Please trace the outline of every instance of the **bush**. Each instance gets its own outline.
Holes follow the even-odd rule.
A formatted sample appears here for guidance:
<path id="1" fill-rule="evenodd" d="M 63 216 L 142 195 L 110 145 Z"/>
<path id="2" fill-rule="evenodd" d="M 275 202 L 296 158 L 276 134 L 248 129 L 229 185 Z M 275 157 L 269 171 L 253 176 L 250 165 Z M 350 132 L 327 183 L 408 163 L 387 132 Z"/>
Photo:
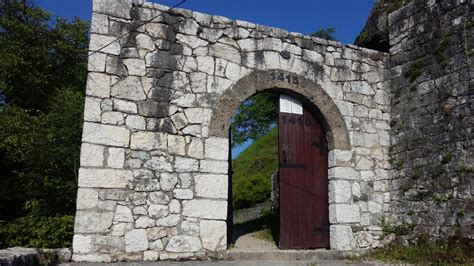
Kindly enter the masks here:
<path id="1" fill-rule="evenodd" d="M 7 224 L 1 226 L 0 231 L 0 235 L 3 239 L 0 244 L 4 247 L 22 246 L 26 247 L 45 248 L 56 248 L 71 247 L 74 223 L 74 216 L 70 215 L 62 215 L 64 216 L 48 217 L 40 217 L 40 218 L 28 216 L 18 218 Z"/>
<path id="2" fill-rule="evenodd" d="M 18 218 L 9 222 L 0 222 L 0 248 L 18 246 L 41 248 L 56 248 L 71 247 L 74 227 L 74 216 L 70 215 L 61 215 L 53 217 L 45 217 L 40 215 L 39 204 L 34 201 L 27 203 L 26 209 L 29 211 L 29 215 Z"/>
<path id="3" fill-rule="evenodd" d="M 263 175 L 253 175 L 247 177 L 236 180 L 233 184 L 233 200 L 234 208 L 239 209 L 245 208 L 253 206 L 258 203 L 263 202 L 270 197 L 271 189 L 271 180 L 269 176 Z"/>

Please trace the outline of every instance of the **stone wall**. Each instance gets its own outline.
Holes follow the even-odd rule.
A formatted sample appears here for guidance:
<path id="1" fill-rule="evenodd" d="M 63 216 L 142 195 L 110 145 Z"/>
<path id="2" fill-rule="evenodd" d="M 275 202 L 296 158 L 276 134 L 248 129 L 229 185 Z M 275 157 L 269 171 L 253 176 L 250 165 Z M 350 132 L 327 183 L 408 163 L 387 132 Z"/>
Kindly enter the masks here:
<path id="1" fill-rule="evenodd" d="M 228 171 L 228 129 L 231 116 L 243 100 L 262 90 L 273 89 L 292 95 L 311 107 L 325 128 L 329 145 L 329 205 L 331 249 L 346 250 L 379 246 L 379 220 L 389 212 L 389 165 L 388 160 L 390 108 L 389 85 L 385 71 L 386 54 L 245 22 L 179 9 L 167 12 L 168 8 L 161 5 L 128 0 L 94 0 L 91 31 L 90 51 L 95 51 L 131 29 L 130 34 L 102 50 L 90 55 L 84 119 L 83 139 L 73 249 L 73 261 L 157 260 L 221 256 L 226 248 L 226 234 Z M 137 26 L 163 12 L 153 22 L 139 28 Z"/>
<path id="2" fill-rule="evenodd" d="M 415 0 L 414 2 L 390 15 L 392 115 L 392 136 L 391 161 L 394 167 L 393 181 L 391 181 L 392 197 L 391 209 L 392 221 L 401 226 L 395 227 L 399 233 L 411 237 L 422 234 L 427 234 L 433 237 L 446 237 L 456 235 L 473 238 L 474 202 L 472 196 L 474 192 L 474 144 L 473 121 L 474 97 L 472 57 L 474 40 L 472 14 L 472 1 L 458 0 Z"/>

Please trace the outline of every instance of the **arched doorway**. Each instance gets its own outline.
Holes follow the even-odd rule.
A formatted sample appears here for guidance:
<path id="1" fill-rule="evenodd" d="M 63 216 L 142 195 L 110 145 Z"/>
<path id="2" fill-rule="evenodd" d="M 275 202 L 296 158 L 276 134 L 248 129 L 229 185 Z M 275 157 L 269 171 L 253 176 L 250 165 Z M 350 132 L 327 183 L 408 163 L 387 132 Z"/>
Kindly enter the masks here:
<path id="1" fill-rule="evenodd" d="M 315 82 L 289 72 L 276 70 L 268 71 L 255 71 L 241 79 L 230 89 L 224 92 L 217 102 L 215 110 L 220 110 L 213 114 L 209 128 L 210 136 L 221 137 L 228 137 L 230 123 L 233 113 L 244 100 L 261 91 L 270 90 L 287 95 L 301 102 L 305 111 L 302 115 L 302 132 L 304 132 L 305 118 L 309 121 L 310 126 L 314 124 L 316 128 L 307 135 L 313 136 L 303 141 L 310 146 L 307 157 L 303 152 L 297 156 L 297 160 L 308 158 L 306 164 L 312 164 L 309 160 L 319 157 L 313 151 L 322 152 L 317 164 L 317 168 L 321 170 L 321 174 L 312 181 L 313 173 L 309 173 L 302 183 L 288 189 L 288 195 L 299 189 L 298 196 L 303 195 L 299 198 L 295 197 L 292 204 L 298 207 L 298 201 L 311 203 L 315 207 L 313 203 L 319 201 L 318 206 L 306 216 L 304 211 L 300 213 L 296 217 L 307 224 L 306 229 L 295 229 L 300 223 L 296 220 L 289 220 L 287 226 L 290 238 L 300 239 L 301 243 L 296 243 L 295 240 L 289 240 L 285 243 L 280 242 L 282 248 L 306 248 L 329 247 L 329 238 L 330 226 L 329 222 L 328 183 L 328 158 L 327 153 L 332 150 L 346 150 L 350 148 L 349 134 L 344 120 L 339 110 L 329 95 Z M 311 182 L 315 182 L 324 180 L 323 186 L 314 186 L 316 190 L 307 190 L 306 188 L 312 185 Z M 280 148 L 279 162 L 282 166 L 285 156 Z M 311 232 L 317 236 L 312 241 L 307 232 Z M 323 214 L 316 219 L 311 220 L 318 211 Z M 291 203 L 291 198 L 281 199 Z M 295 217 L 289 211 L 287 217 Z M 310 172 L 316 167 L 308 166 Z M 287 207 L 290 211 L 296 209 L 292 207 Z M 297 166 L 295 172 L 301 171 Z M 302 165 L 296 162 L 293 166 Z M 296 148 L 294 153 L 299 154 Z M 299 206 L 304 210 L 304 205 Z M 302 188 L 305 192 L 301 193 Z"/>

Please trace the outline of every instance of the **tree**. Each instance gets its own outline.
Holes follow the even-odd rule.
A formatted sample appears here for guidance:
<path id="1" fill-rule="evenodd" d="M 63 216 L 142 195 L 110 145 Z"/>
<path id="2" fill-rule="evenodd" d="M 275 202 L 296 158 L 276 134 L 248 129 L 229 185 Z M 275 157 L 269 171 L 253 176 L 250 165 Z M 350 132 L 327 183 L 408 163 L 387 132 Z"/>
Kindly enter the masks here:
<path id="1" fill-rule="evenodd" d="M 232 146 L 234 147 L 242 144 L 248 140 L 254 140 L 258 139 L 269 132 L 276 123 L 277 122 L 279 94 L 270 92 L 262 92 L 255 95 L 243 102 L 237 111 L 233 119 L 231 126 Z"/>
<path id="2" fill-rule="evenodd" d="M 46 245 L 51 242 L 28 239 L 31 236 L 19 236 L 23 231 L 17 231 L 15 224 L 29 224 L 37 222 L 45 226 L 52 224 L 47 219 L 75 213 L 76 182 L 82 127 L 82 114 L 87 71 L 88 23 L 78 19 L 71 22 L 52 16 L 39 7 L 14 1 L 2 1 L 0 13 L 0 95 L 3 100 L 0 104 L 0 199 L 0 222 L 4 220 L 5 225 L 0 225 L 0 243 L 3 235 L 15 236 L 15 240 L 4 237 L 5 245 L 12 243 L 19 245 Z M 55 221 L 72 223 L 72 218 L 59 218 Z M 69 223 L 65 228 L 72 228 Z M 36 235 L 48 235 L 44 233 Z"/>
<path id="3" fill-rule="evenodd" d="M 320 29 L 316 32 L 311 34 L 311 36 L 334 41 L 337 41 L 336 37 L 334 35 L 335 31 L 336 31 L 334 27 L 329 27 L 327 28 L 322 28 Z"/>

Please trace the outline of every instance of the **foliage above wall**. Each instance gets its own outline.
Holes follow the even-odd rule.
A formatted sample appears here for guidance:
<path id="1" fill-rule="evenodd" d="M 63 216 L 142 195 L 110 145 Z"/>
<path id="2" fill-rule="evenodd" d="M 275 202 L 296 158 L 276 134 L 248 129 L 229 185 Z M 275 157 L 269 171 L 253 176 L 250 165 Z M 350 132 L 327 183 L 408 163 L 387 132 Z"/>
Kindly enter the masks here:
<path id="1" fill-rule="evenodd" d="M 0 245 L 49 246 L 59 246 L 58 241 L 63 242 L 64 238 L 72 238 L 72 217 L 64 214 L 73 214 L 75 207 L 76 184 L 82 126 L 82 117 L 87 66 L 88 23 L 77 19 L 71 22 L 54 17 L 40 8 L 18 3 L 14 0 L 1 3 L 0 17 L 0 94 L 4 95 L 0 104 L 0 199 Z M 19 230 L 29 224 L 36 225 L 36 229 L 27 231 Z M 60 235 L 51 234 L 54 223 Z"/>

